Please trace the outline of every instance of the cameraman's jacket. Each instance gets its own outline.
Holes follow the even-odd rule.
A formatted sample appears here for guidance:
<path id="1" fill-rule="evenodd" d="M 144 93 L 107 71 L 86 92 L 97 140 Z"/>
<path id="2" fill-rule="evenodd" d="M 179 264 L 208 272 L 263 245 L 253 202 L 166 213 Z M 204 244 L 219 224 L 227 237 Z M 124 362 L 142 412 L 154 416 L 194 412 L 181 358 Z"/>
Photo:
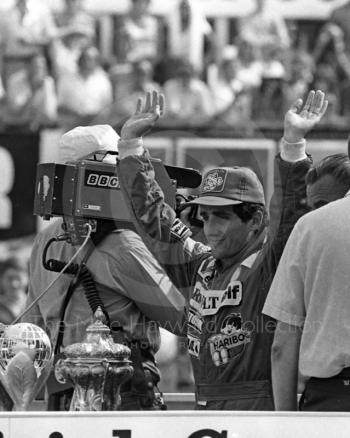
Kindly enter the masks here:
<path id="1" fill-rule="evenodd" d="M 275 161 L 274 194 L 270 204 L 270 225 L 265 236 L 260 235 L 260 239 L 242 259 L 223 263 L 212 257 L 209 248 L 188 237 L 188 231 L 175 217 L 174 211 L 163 202 L 162 192 L 154 178 L 152 166 L 146 152 L 141 156 L 129 156 L 119 161 L 119 173 L 122 189 L 126 198 L 138 232 L 165 268 L 169 276 L 188 301 L 186 334 L 188 338 L 188 349 L 191 359 L 195 378 L 197 402 L 205 404 L 209 400 L 226 400 L 225 387 L 232 395 L 233 389 L 228 385 L 239 383 L 248 384 L 246 393 L 250 393 L 250 382 L 271 382 L 270 351 L 274 330 L 274 322 L 261 313 L 262 308 L 284 246 L 291 230 L 298 218 L 307 211 L 306 199 L 305 175 L 311 164 L 310 158 L 294 163 L 285 162 L 278 155 Z"/>
<path id="2" fill-rule="evenodd" d="M 118 336 L 115 342 L 138 343 L 142 346 L 149 346 L 149 354 L 155 353 L 160 346 L 159 325 L 169 325 L 178 326 L 174 322 L 182 318 L 186 302 L 137 234 L 130 230 L 116 230 L 108 235 L 92 252 L 86 263 L 95 281 L 99 295 L 109 315 L 111 328 Z M 69 286 L 73 278 L 72 275 L 62 274 L 51 286 L 49 290 L 23 318 L 21 322 L 30 322 L 38 325 L 47 331 L 54 346 L 58 336 L 62 306 Z M 30 261 L 30 278 L 27 303 L 31 304 L 51 282 L 57 278 L 59 274 L 44 269 L 42 262 L 43 250 L 49 239 L 62 234 L 61 221 L 57 220 L 37 235 L 32 250 Z M 85 296 L 83 286 L 78 286 L 68 304 L 64 320 L 65 325 L 63 347 L 83 340 L 86 334 L 86 328 L 92 321 L 92 311 Z M 56 242 L 49 247 L 47 258 L 68 262 L 78 248 L 66 242 Z M 89 249 L 87 246 L 74 262 L 79 263 Z"/>

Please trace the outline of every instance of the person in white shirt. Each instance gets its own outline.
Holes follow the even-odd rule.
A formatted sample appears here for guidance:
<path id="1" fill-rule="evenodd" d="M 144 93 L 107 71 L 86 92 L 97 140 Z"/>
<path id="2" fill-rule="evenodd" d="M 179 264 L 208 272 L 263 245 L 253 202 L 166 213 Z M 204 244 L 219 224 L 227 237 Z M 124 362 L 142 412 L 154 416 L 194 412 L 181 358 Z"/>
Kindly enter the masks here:
<path id="1" fill-rule="evenodd" d="M 213 115 L 214 111 L 214 103 L 208 86 L 202 81 L 196 78 L 193 66 L 188 62 L 180 58 L 176 70 L 175 77 L 165 82 L 164 87 L 164 94 L 168 103 L 166 119 L 169 122 L 187 125 L 190 124 L 198 125 L 206 123 Z"/>
<path id="2" fill-rule="evenodd" d="M 297 223 L 287 243 L 262 312 L 278 321 L 271 353 L 272 363 L 272 381 L 276 410 L 297 410 L 297 387 L 298 371 L 308 379 L 298 408 L 304 411 L 350 411 L 350 388 L 348 384 L 350 376 L 350 357 L 348 345 L 350 333 L 348 321 L 350 305 L 349 287 L 350 277 L 349 263 L 350 249 L 350 225 L 349 216 L 350 198 L 346 197 L 329 204 L 302 217 Z"/>
<path id="3" fill-rule="evenodd" d="M 5 55 L 18 56 L 27 55 L 36 51 L 48 45 L 56 35 L 57 31 L 51 11 L 45 2 L 34 2 L 27 0 L 16 0 L 14 7 L 3 13 L 0 18 L 0 39 Z"/>
<path id="4" fill-rule="evenodd" d="M 283 48 L 288 48 L 290 45 L 290 39 L 287 27 L 283 18 L 280 14 L 278 14 L 274 5 L 270 5 L 271 1 L 263 0 L 256 0 L 256 6 L 253 12 L 239 21 L 239 31 L 240 37 L 249 41 L 255 46 L 262 49 L 264 46 L 273 44 Z"/>
<path id="5" fill-rule="evenodd" d="M 307 202 L 313 212 L 304 216 L 296 225 L 287 243 L 262 312 L 278 321 L 272 351 L 272 374 L 276 410 L 297 410 L 298 372 L 305 384 L 298 408 L 304 411 L 350 411 L 350 393 L 348 383 L 350 375 L 350 357 L 348 351 L 348 328 L 347 324 L 349 307 L 348 280 L 349 226 L 350 160 L 348 154 L 335 154 L 324 158 L 306 174 L 307 194 Z"/>
<path id="6" fill-rule="evenodd" d="M 121 33 L 122 38 L 125 39 L 124 43 L 126 46 L 126 62 L 135 62 L 145 58 L 153 61 L 159 56 L 158 50 L 159 46 L 159 28 L 157 18 L 151 15 L 149 9 L 151 1 L 149 0 L 132 0 L 130 10 L 123 23 Z"/>
<path id="7" fill-rule="evenodd" d="M 7 81 L 6 94 L 6 102 L 5 113 L 3 119 L 5 124 L 10 125 L 20 125 L 25 126 L 32 130 L 36 130 L 42 127 L 56 123 L 57 119 L 57 98 L 54 80 L 48 73 L 46 60 L 44 56 L 38 54 L 31 59 L 28 68 L 19 70 L 10 75 Z"/>
<path id="8" fill-rule="evenodd" d="M 201 2 L 197 0 L 179 0 L 175 2 L 175 8 L 171 8 L 168 17 L 169 39 L 169 55 L 172 57 L 180 57 L 190 62 L 198 72 L 202 72 L 205 62 L 205 55 L 204 51 L 205 41 L 209 42 L 209 48 L 214 50 L 215 42 L 215 38 L 213 30 L 202 9 Z"/>
<path id="9" fill-rule="evenodd" d="M 79 71 L 75 74 L 68 74 L 61 77 L 58 82 L 58 93 L 59 115 L 61 123 L 67 127 L 73 127 L 79 124 L 87 124 L 103 110 L 112 104 L 113 98 L 113 94 L 112 85 L 107 73 L 99 66 L 99 53 L 97 49 L 91 46 L 86 48 L 82 53 L 78 61 Z"/>

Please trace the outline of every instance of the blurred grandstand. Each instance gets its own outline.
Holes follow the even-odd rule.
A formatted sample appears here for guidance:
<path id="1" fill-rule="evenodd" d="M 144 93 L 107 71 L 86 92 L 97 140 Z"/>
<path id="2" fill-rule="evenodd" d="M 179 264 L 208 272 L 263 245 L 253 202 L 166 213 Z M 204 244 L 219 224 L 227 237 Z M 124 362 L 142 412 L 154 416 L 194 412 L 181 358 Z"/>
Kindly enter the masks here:
<path id="1" fill-rule="evenodd" d="M 217 75 L 214 86 L 220 83 L 228 99 L 218 102 L 216 89 L 211 88 L 212 121 L 209 126 L 232 130 L 234 125 L 252 132 L 251 121 L 263 127 L 279 126 L 284 110 L 297 93 L 303 93 L 309 86 L 322 85 L 337 104 L 332 105 L 325 123 L 337 127 L 346 126 L 349 115 L 348 101 L 350 68 L 346 15 L 350 7 L 345 0 L 230 0 L 133 0 L 96 2 L 77 0 L 8 0 L 1 2 L 2 15 L 0 20 L 1 66 L 1 122 L 3 129 L 17 128 L 37 130 L 43 127 L 66 126 L 67 116 L 72 125 L 105 122 L 118 127 L 127 115 L 124 110 L 129 105 L 124 102 L 131 95 L 144 90 L 134 90 L 133 63 L 146 59 L 153 67 L 151 81 L 162 86 L 174 76 L 180 58 L 191 63 L 197 78 L 213 86 L 212 75 Z M 81 53 L 89 45 L 96 46 L 99 54 L 98 63 L 106 73 L 112 85 L 112 95 L 101 102 L 102 112 L 88 82 L 100 83 L 102 78 L 80 78 L 78 66 Z M 67 113 L 67 106 L 60 92 L 60 83 L 69 75 L 79 81 L 88 96 L 81 102 L 92 108 L 79 114 Z M 46 62 L 38 73 L 31 71 L 32 57 L 43 54 Z M 208 126 L 207 117 L 186 118 L 190 127 Z M 231 68 L 231 77 L 225 78 L 224 68 Z M 335 10 L 343 6 L 340 20 Z M 180 118 L 175 125 L 186 125 Z M 54 90 L 50 85 L 51 79 L 55 84 Z M 114 102 L 105 108 L 109 99 Z"/>

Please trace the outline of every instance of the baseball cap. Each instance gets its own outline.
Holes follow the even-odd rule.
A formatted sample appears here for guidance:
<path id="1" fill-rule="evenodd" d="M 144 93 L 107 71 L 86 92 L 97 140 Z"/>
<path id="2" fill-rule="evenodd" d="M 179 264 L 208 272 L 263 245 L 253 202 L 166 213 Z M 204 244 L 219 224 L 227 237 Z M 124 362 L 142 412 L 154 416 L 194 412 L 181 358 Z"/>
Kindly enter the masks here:
<path id="1" fill-rule="evenodd" d="M 240 204 L 244 202 L 252 203 L 265 204 L 264 191 L 261 183 L 254 171 L 246 167 L 223 167 L 215 168 L 207 172 L 204 177 L 200 189 L 200 193 L 199 197 L 185 204 L 187 205 L 194 204 L 212 206 L 223 206 Z"/>
<path id="2" fill-rule="evenodd" d="M 118 142 L 120 137 L 114 129 L 109 125 L 95 125 L 91 126 L 79 126 L 67 132 L 60 138 L 58 146 L 59 146 L 59 163 L 64 164 L 68 162 L 73 162 L 89 154 L 98 150 L 111 151 L 118 152 Z"/>

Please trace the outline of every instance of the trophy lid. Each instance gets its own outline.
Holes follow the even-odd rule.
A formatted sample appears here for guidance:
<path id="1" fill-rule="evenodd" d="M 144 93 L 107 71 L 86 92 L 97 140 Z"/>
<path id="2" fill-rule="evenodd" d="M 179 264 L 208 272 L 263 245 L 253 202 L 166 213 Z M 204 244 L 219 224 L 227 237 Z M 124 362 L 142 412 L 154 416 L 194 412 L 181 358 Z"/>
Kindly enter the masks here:
<path id="1" fill-rule="evenodd" d="M 129 358 L 131 353 L 130 349 L 124 345 L 116 343 L 113 341 L 109 327 L 104 324 L 104 315 L 100 307 L 98 307 L 94 315 L 94 322 L 86 328 L 86 336 L 82 343 L 71 344 L 64 349 L 64 352 L 68 359 L 81 359 L 83 358 L 91 360 L 97 359 L 95 360 L 107 359 L 110 361 L 118 361 L 129 362 Z"/>
<path id="2" fill-rule="evenodd" d="M 110 330 L 108 326 L 104 324 L 105 317 L 102 311 L 101 307 L 98 307 L 94 315 L 94 319 L 93 323 L 86 328 L 86 332 L 89 334 L 101 335 L 105 334 L 109 335 L 110 334 Z"/>

